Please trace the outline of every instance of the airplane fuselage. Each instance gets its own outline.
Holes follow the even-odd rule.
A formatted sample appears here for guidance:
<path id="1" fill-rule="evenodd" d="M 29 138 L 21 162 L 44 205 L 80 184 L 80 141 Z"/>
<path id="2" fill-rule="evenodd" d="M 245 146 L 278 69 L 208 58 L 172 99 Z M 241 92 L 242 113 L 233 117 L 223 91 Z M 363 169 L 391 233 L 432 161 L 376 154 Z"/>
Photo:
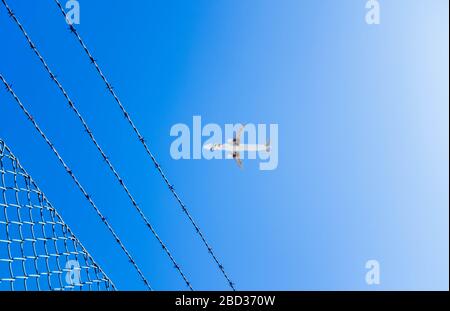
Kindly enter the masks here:
<path id="1" fill-rule="evenodd" d="M 228 151 L 232 153 L 235 152 L 242 152 L 247 151 L 254 152 L 263 151 L 267 151 L 267 146 L 263 144 L 242 144 L 238 145 L 228 144 L 224 144 L 220 145 L 213 149 L 219 150 L 223 150 Z"/>

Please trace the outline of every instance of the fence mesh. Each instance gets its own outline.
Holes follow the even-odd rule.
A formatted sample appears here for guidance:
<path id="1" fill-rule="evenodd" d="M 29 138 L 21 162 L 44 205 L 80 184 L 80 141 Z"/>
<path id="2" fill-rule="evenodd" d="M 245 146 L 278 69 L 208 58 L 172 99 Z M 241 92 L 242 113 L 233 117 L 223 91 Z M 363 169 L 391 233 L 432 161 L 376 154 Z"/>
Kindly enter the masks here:
<path id="1" fill-rule="evenodd" d="M 0 137 L 0 290 L 115 290 L 115 286 L 93 259 L 60 216 L 6 145 Z"/>

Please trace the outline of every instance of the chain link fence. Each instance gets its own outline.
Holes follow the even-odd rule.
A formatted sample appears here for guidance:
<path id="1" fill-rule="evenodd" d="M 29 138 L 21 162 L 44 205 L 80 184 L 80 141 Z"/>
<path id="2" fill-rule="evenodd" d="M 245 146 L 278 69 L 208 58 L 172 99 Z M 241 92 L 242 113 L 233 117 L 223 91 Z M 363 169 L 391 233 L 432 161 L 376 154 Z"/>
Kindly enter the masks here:
<path id="1" fill-rule="evenodd" d="M 115 286 L 93 259 L 84 247 L 32 179 L 0 137 L 0 290 L 115 290 Z"/>

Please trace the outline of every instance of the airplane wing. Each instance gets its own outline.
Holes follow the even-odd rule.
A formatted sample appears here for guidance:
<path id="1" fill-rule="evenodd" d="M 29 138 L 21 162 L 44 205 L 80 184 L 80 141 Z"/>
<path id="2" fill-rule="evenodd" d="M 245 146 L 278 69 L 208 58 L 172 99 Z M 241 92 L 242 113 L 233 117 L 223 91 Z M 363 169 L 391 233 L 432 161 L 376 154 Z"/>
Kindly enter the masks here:
<path id="1" fill-rule="evenodd" d="M 245 128 L 245 124 L 242 124 L 242 125 L 234 139 L 234 141 L 236 145 L 240 145 L 241 136 L 244 128 Z"/>
<path id="2" fill-rule="evenodd" d="M 236 162 L 239 167 L 240 168 L 242 169 L 243 164 L 241 159 L 240 157 L 240 153 L 238 152 L 234 152 L 233 154 L 233 158 L 234 158 Z"/>

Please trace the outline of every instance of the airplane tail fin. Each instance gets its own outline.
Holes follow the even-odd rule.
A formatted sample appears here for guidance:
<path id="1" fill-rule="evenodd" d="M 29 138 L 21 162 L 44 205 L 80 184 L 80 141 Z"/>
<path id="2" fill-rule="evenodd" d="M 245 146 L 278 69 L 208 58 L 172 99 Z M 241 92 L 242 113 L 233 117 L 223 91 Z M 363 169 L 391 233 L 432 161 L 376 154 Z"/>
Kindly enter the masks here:
<path id="1" fill-rule="evenodd" d="M 270 152 L 271 148 L 270 147 L 270 140 L 268 140 L 266 144 L 266 152 Z"/>

